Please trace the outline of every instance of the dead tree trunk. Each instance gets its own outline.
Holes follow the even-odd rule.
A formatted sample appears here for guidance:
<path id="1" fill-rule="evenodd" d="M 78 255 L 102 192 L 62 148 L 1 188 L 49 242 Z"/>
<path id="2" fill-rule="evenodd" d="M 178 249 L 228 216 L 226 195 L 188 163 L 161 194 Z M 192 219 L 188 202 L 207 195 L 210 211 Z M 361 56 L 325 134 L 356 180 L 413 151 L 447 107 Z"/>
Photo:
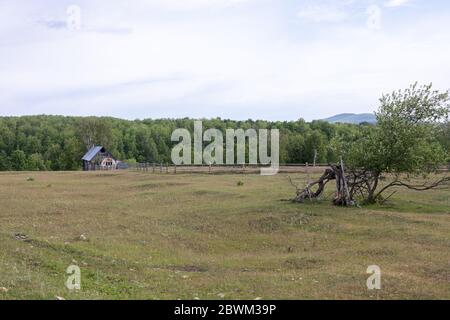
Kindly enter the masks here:
<path id="1" fill-rule="evenodd" d="M 336 189 L 333 201 L 334 205 L 349 206 L 353 206 L 357 205 L 355 198 L 358 197 L 363 203 L 368 204 L 378 201 L 385 201 L 391 197 L 393 193 L 386 198 L 382 199 L 382 194 L 388 189 L 394 187 L 405 187 L 412 190 L 421 191 L 428 190 L 440 187 L 450 186 L 450 177 L 446 176 L 435 181 L 417 185 L 409 183 L 408 180 L 404 181 L 400 181 L 400 174 L 394 176 L 392 181 L 386 184 L 378 191 L 378 188 L 383 175 L 379 172 L 362 169 L 353 169 L 345 170 L 343 160 L 337 165 L 330 165 L 330 168 L 325 170 L 324 174 L 317 180 L 308 183 L 305 188 L 300 188 L 294 184 L 289 177 L 291 183 L 296 189 L 296 196 L 292 201 L 301 203 L 321 197 L 328 182 L 332 180 L 336 181 Z M 316 190 L 313 189 L 317 186 Z"/>
<path id="2" fill-rule="evenodd" d="M 303 189 L 298 188 L 290 179 L 291 184 L 295 186 L 297 190 L 297 195 L 292 201 L 302 203 L 308 199 L 310 200 L 321 196 L 324 190 L 326 184 L 331 180 L 335 180 L 335 172 L 331 169 L 326 169 L 325 173 L 317 180 L 311 182 Z M 314 192 L 311 188 L 317 185 L 319 187 Z"/>
<path id="3" fill-rule="evenodd" d="M 336 179 L 336 193 L 333 202 L 335 205 L 348 206 L 354 206 L 355 202 L 352 198 L 349 191 L 347 178 L 345 174 L 344 165 L 342 158 L 339 166 L 332 166 L 335 173 Z"/>
<path id="4" fill-rule="evenodd" d="M 343 162 L 339 165 L 334 165 L 330 166 L 331 168 L 325 170 L 324 174 L 318 179 L 312 182 L 309 182 L 305 188 L 300 188 L 294 184 L 289 177 L 291 183 L 296 189 L 296 197 L 291 201 L 299 203 L 303 203 L 307 200 L 312 200 L 321 197 L 324 191 L 326 185 L 329 181 L 334 180 L 336 181 L 336 192 L 333 201 L 335 205 L 349 206 L 353 206 L 356 204 L 352 197 L 348 187 L 348 183 L 347 178 L 345 174 Z M 317 188 L 314 192 L 313 188 L 317 186 Z"/>

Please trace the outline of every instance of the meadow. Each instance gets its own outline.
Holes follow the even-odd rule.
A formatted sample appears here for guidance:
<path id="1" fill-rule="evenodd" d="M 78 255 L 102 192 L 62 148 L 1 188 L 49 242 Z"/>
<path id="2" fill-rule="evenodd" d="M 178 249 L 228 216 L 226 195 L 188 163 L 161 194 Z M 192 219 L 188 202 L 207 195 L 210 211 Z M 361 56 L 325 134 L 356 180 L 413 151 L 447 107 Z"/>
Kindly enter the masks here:
<path id="1" fill-rule="evenodd" d="M 115 172 L 44 172 L 0 173 L 0 299 L 148 299 L 450 299 L 450 193 L 449 189 L 420 192 L 401 190 L 384 204 L 358 208 L 341 208 L 330 205 L 331 188 L 325 192 L 327 198 L 313 203 L 295 204 L 285 200 L 293 197 L 295 191 L 284 174 L 268 177 L 251 174 L 158 174 L 132 171 Z M 70 291 L 65 286 L 66 270 L 71 264 L 81 267 L 81 290 Z M 382 290 L 367 290 L 368 265 L 378 265 L 381 269 Z M 306 174 L 292 173 L 292 177 L 301 183 L 306 183 Z"/>

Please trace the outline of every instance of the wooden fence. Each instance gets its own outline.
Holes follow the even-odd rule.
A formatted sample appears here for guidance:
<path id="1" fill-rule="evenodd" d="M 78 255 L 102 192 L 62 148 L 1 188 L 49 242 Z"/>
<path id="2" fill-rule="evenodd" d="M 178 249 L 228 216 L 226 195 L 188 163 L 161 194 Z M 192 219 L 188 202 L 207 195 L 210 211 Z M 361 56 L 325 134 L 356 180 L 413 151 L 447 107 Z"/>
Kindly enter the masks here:
<path id="1" fill-rule="evenodd" d="M 130 167 L 130 170 L 149 173 L 160 174 L 187 174 L 191 173 L 214 174 L 222 174 L 233 173 L 240 174 L 244 173 L 249 174 L 256 174 L 260 173 L 260 169 L 267 166 L 247 164 L 243 165 L 206 165 L 208 164 L 200 165 L 177 165 L 166 163 L 138 163 Z M 296 172 L 303 173 L 322 173 L 329 165 L 322 164 L 314 166 L 307 164 L 280 164 L 279 169 L 279 173 L 292 173 Z"/>
<path id="2" fill-rule="evenodd" d="M 243 165 L 214 165 L 216 164 L 209 165 L 205 164 L 201 165 L 182 165 L 178 166 L 170 163 L 138 163 L 129 166 L 129 170 L 157 174 L 187 174 L 191 173 L 210 174 L 233 174 L 231 173 L 240 174 L 259 174 L 262 167 L 267 167 L 267 166 L 247 164 Z M 307 163 L 303 164 L 280 164 L 279 169 L 279 173 L 323 173 L 325 169 L 330 167 L 326 164 L 319 164 L 313 165 Z M 450 168 L 443 167 L 437 171 L 443 173 L 448 172 Z"/>

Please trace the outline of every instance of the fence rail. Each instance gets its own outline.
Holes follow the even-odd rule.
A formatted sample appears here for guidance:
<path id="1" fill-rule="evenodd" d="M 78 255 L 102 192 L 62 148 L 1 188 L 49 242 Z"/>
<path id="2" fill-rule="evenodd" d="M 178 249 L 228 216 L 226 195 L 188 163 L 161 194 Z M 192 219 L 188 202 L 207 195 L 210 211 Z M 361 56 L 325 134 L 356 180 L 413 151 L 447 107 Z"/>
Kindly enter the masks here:
<path id="1" fill-rule="evenodd" d="M 167 173 L 176 174 L 201 173 L 213 174 L 228 173 L 259 173 L 261 168 L 268 167 L 263 165 L 246 164 L 242 165 L 225 165 L 227 164 L 219 165 L 206 165 L 208 164 L 200 165 L 177 165 L 166 163 L 139 163 L 129 166 L 131 170 L 150 173 L 161 174 Z M 329 166 L 325 164 L 316 164 L 316 166 L 308 164 L 280 164 L 279 168 L 279 172 L 283 173 L 296 172 L 321 172 Z"/>
<path id="2" fill-rule="evenodd" d="M 205 164 L 201 165 L 176 165 L 168 163 L 139 163 L 129 166 L 129 170 L 158 174 L 186 174 L 193 173 L 212 174 L 241 173 L 255 174 L 260 173 L 260 169 L 269 166 L 251 164 L 237 165 L 238 164 L 230 165 L 225 164 L 221 165 L 214 165 L 216 164 L 209 165 Z M 279 173 L 321 173 L 330 166 L 327 164 L 316 164 L 315 166 L 307 163 L 302 164 L 279 164 Z M 443 167 L 437 171 L 443 173 L 445 172 L 449 172 L 449 168 Z"/>

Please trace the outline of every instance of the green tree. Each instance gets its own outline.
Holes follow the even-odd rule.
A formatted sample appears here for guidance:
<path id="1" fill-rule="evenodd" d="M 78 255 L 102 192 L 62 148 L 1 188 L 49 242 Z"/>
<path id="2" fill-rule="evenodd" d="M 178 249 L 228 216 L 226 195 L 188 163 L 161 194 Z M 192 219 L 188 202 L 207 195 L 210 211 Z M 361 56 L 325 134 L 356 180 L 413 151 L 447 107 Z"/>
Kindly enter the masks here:
<path id="1" fill-rule="evenodd" d="M 305 153 L 305 141 L 304 137 L 300 134 L 294 134 L 296 133 L 288 135 L 286 139 L 287 141 L 283 143 L 286 150 L 285 161 L 288 163 L 303 163 L 306 156 Z"/>
<path id="2" fill-rule="evenodd" d="M 12 166 L 10 160 L 5 151 L 1 150 L 3 151 L 0 151 L 0 171 L 7 171 L 12 169 Z"/>
<path id="3" fill-rule="evenodd" d="M 95 145 L 101 145 L 109 149 L 112 138 L 112 119 L 104 118 L 89 117 L 87 118 L 82 118 L 78 119 L 78 135 L 83 143 L 86 149 L 87 150 Z"/>
<path id="4" fill-rule="evenodd" d="M 12 154 L 10 158 L 11 166 L 15 171 L 22 171 L 27 169 L 27 157 L 24 151 L 20 150 L 15 150 Z"/>
<path id="5" fill-rule="evenodd" d="M 30 155 L 29 159 L 28 160 L 27 169 L 31 171 L 43 171 L 47 170 L 46 166 L 41 154 L 37 153 Z"/>
<path id="6" fill-rule="evenodd" d="M 404 90 L 396 91 L 390 94 L 383 95 L 380 101 L 380 107 L 376 113 L 377 121 L 377 127 L 362 126 L 360 138 L 354 143 L 347 143 L 348 149 L 345 141 L 340 145 L 344 152 L 347 165 L 354 169 L 360 169 L 370 172 L 371 176 L 366 201 L 370 203 L 380 199 L 383 193 L 390 188 L 396 186 L 402 186 L 417 190 L 426 190 L 447 182 L 447 177 L 433 183 L 417 186 L 410 183 L 410 177 L 419 175 L 426 176 L 434 171 L 440 166 L 445 163 L 446 153 L 443 147 L 437 139 L 439 128 L 449 115 L 449 93 L 432 90 L 432 85 L 417 86 L 417 83 Z M 385 175 L 392 175 L 392 181 L 380 188 L 379 181 Z"/>
<path id="7" fill-rule="evenodd" d="M 315 157 L 316 163 L 322 163 L 326 161 L 327 155 L 326 143 L 326 139 L 325 135 L 320 132 L 322 131 L 315 129 L 306 137 L 305 146 L 304 153 L 305 151 L 305 156 L 304 161 L 306 162 L 313 163 Z"/>
<path id="8" fill-rule="evenodd" d="M 64 170 L 65 166 L 65 165 L 63 161 L 63 154 L 61 146 L 58 144 L 52 144 L 47 151 L 46 156 L 46 158 L 49 162 L 51 171 L 52 170 L 56 170 L 56 171 L 60 170 Z"/>
<path id="9" fill-rule="evenodd" d="M 84 153 L 83 146 L 81 142 L 74 137 L 69 137 L 64 140 L 64 145 L 61 156 L 61 167 L 65 170 L 75 170 L 79 169 L 80 165 L 80 160 Z"/>

